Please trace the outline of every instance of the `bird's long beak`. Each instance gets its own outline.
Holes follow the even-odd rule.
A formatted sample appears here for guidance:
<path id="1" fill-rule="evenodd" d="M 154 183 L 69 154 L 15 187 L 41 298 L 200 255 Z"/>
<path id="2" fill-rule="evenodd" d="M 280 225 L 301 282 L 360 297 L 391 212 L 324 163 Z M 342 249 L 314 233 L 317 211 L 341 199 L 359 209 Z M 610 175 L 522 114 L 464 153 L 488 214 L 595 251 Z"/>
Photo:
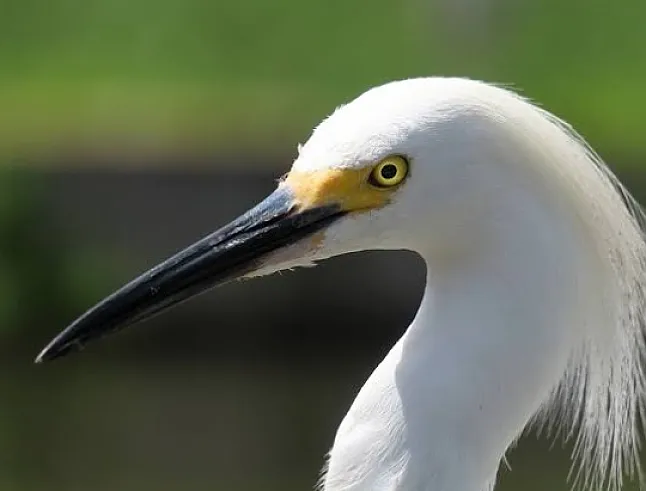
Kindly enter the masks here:
<path id="1" fill-rule="evenodd" d="M 299 208 L 289 188 L 282 185 L 262 202 L 232 222 L 183 250 L 140 276 L 94 306 L 65 329 L 49 343 L 35 361 L 40 362 L 54 359 L 81 348 L 88 342 L 147 318 L 167 308 L 217 285 L 245 275 L 257 269 L 263 257 L 269 253 L 293 243 L 321 229 L 344 214 L 339 205 L 331 204 Z"/>

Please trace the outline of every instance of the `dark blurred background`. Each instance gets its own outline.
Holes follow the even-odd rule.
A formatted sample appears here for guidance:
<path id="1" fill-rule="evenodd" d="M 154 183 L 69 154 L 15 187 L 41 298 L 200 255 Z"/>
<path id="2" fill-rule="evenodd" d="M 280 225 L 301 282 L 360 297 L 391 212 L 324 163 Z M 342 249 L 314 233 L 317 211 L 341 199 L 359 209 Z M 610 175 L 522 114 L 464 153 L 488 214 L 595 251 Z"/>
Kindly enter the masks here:
<path id="1" fill-rule="evenodd" d="M 337 426 L 359 387 L 414 315 L 425 275 L 421 261 L 407 253 L 369 253 L 334 259 L 317 268 L 223 287 L 58 363 L 36 367 L 31 362 L 45 342 L 82 311 L 133 276 L 237 215 L 271 190 L 316 122 L 369 87 L 394 79 L 433 74 L 468 76 L 512 85 L 573 124 L 583 133 L 642 202 L 646 202 L 646 4 L 641 0 L 550 0 L 521 2 L 514 0 L 328 0 L 324 2 L 242 0 L 0 0 L 0 229 L 0 490 L 171 490 L 292 491 L 312 489 Z M 566 490 L 569 447 L 528 436 L 510 455 L 501 476 L 501 491 Z"/>

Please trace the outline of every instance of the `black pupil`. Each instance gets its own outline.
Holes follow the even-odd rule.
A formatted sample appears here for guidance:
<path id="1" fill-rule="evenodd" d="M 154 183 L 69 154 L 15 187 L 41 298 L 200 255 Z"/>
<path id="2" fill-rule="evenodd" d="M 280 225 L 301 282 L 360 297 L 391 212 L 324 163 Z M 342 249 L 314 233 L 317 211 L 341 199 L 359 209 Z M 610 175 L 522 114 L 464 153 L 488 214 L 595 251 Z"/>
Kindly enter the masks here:
<path id="1" fill-rule="evenodd" d="M 381 176 L 385 179 L 389 180 L 395 177 L 396 176 L 398 171 L 396 166 L 392 164 L 388 164 L 384 166 L 383 166 L 381 170 Z"/>

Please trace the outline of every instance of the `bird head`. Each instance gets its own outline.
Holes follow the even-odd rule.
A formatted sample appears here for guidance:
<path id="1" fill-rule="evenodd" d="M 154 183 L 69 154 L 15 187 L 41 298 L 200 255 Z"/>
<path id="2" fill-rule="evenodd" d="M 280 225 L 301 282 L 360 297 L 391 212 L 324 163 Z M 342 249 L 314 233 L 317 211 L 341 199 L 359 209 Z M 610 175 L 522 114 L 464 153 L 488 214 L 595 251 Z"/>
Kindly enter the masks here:
<path id="1" fill-rule="evenodd" d="M 39 355 L 38 361 L 53 359 L 80 348 L 88 342 L 146 318 L 217 285 L 239 278 L 265 275 L 276 271 L 308 265 L 331 256 L 368 249 L 408 249 L 438 256 L 472 244 L 478 210 L 486 204 L 485 195 L 494 196 L 500 182 L 484 162 L 491 161 L 498 150 L 493 144 L 491 117 L 479 108 L 473 99 L 474 88 L 490 86 L 467 80 L 432 78 L 394 82 L 369 90 L 353 101 L 339 108 L 316 128 L 307 142 L 301 146 L 292 167 L 271 195 L 241 216 L 146 272 L 90 309 L 59 334 Z"/>

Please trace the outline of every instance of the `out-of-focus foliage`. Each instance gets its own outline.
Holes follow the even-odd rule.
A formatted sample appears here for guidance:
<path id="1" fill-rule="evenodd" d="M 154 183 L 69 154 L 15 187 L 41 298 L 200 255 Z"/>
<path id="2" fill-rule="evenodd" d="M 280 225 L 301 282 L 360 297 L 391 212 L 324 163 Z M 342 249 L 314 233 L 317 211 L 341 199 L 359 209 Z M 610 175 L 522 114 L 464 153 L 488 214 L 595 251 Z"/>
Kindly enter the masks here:
<path id="1" fill-rule="evenodd" d="M 53 328 L 61 326 L 100 295 L 112 281 L 115 269 L 109 269 L 96 250 L 77 249 L 61 241 L 61 233 L 52 222 L 48 211 L 42 179 L 32 171 L 19 166 L 0 166 L 0 336 L 34 329 Z"/>
<path id="2" fill-rule="evenodd" d="M 644 49 L 646 4 L 639 0 L 627 0 L 614 6 L 603 0 L 586 0 L 517 2 L 508 0 L 404 0 L 397 2 L 378 0 L 303 2 L 298 0 L 225 2 L 202 0 L 49 0 L 4 0 L 0 6 L 0 148 L 13 150 L 46 146 L 105 145 L 112 141 L 150 148 L 173 146 L 214 149 L 250 138 L 265 149 L 295 138 L 303 139 L 311 126 L 337 105 L 369 87 L 391 79 L 430 74 L 458 74 L 515 85 L 572 122 L 602 147 L 643 156 L 643 112 L 637 109 L 646 105 Z"/>

